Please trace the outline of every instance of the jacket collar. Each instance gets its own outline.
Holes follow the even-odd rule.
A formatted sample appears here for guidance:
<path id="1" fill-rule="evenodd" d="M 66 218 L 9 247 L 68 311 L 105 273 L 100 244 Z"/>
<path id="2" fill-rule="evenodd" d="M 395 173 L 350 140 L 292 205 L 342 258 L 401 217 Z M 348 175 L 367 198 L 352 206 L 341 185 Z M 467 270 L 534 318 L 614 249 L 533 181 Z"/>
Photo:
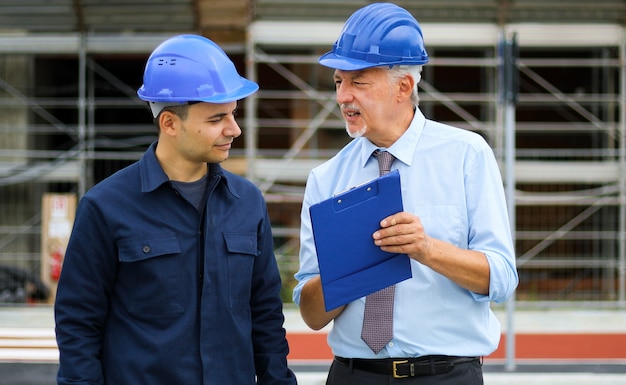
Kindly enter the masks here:
<path id="1" fill-rule="evenodd" d="M 162 168 L 156 156 L 156 147 L 158 142 L 154 141 L 139 161 L 139 165 L 141 178 L 141 188 L 142 192 L 152 192 L 164 184 L 169 182 L 169 178 Z M 232 195 L 239 198 L 239 195 L 229 180 L 232 176 L 224 171 L 220 164 L 214 163 L 208 163 L 208 177 L 211 184 L 221 181 Z"/>

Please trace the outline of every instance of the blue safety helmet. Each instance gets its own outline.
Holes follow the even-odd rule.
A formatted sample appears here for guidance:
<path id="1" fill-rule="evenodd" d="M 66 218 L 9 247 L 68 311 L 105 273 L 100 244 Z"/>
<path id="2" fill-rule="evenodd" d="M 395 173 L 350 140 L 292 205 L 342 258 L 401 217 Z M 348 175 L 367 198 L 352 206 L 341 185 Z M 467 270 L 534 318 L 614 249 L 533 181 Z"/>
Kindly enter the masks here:
<path id="1" fill-rule="evenodd" d="M 416 19 L 406 10 L 396 5 L 389 3 L 373 3 L 354 12 L 346 22 L 341 33 L 332 50 L 319 58 L 319 63 L 330 68 L 345 70 L 357 70 L 379 66 L 408 65 L 422 65 L 428 63 L 428 55 L 424 46 L 422 31 Z"/>
<path id="2" fill-rule="evenodd" d="M 248 80 L 239 75 L 233 63 L 221 48 L 212 41 L 204 37 L 196 35 L 181 35 L 170 38 L 159 45 L 149 57 L 144 71 L 143 84 L 137 92 L 139 98 L 145 101 L 172 104 L 189 102 L 194 101 L 216 103 L 227 103 L 245 98 L 258 90 L 258 84 Z"/>

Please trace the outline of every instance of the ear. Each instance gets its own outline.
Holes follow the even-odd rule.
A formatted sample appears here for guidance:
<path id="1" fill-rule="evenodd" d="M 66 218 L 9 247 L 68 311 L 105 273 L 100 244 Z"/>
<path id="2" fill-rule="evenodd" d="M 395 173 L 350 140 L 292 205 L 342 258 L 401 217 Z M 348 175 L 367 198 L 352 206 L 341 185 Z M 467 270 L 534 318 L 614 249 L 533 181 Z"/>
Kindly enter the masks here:
<path id="1" fill-rule="evenodd" d="M 411 75 L 406 75 L 399 81 L 398 86 L 398 101 L 403 101 L 407 99 L 410 99 L 414 89 L 415 85 L 415 81 Z"/>
<path id="2" fill-rule="evenodd" d="M 172 136 L 176 135 L 179 119 L 177 115 L 170 111 L 162 111 L 158 118 L 160 130 L 164 135 Z"/>

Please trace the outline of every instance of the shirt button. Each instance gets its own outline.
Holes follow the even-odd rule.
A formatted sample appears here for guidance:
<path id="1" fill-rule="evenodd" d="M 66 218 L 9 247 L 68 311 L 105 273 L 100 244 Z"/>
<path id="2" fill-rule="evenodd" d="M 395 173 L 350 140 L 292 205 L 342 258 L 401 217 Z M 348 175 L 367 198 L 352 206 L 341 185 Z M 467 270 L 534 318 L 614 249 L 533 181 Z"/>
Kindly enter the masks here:
<path id="1" fill-rule="evenodd" d="M 148 245 L 144 245 L 146 246 L 143 246 L 142 251 L 146 254 L 150 252 L 151 250 L 151 249 Z"/>
<path id="2" fill-rule="evenodd" d="M 394 343 L 393 342 L 389 342 L 388 345 L 389 347 L 393 347 L 394 345 Z"/>

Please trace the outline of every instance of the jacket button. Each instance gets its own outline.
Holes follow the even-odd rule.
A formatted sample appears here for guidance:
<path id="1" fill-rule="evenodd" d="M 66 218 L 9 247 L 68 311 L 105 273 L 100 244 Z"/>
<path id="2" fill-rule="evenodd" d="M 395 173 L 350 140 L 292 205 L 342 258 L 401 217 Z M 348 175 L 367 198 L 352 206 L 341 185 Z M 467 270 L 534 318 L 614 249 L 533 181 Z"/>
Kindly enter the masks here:
<path id="1" fill-rule="evenodd" d="M 151 249 L 148 245 L 144 245 L 146 246 L 143 246 L 142 251 L 146 254 L 150 252 L 151 250 Z"/>

